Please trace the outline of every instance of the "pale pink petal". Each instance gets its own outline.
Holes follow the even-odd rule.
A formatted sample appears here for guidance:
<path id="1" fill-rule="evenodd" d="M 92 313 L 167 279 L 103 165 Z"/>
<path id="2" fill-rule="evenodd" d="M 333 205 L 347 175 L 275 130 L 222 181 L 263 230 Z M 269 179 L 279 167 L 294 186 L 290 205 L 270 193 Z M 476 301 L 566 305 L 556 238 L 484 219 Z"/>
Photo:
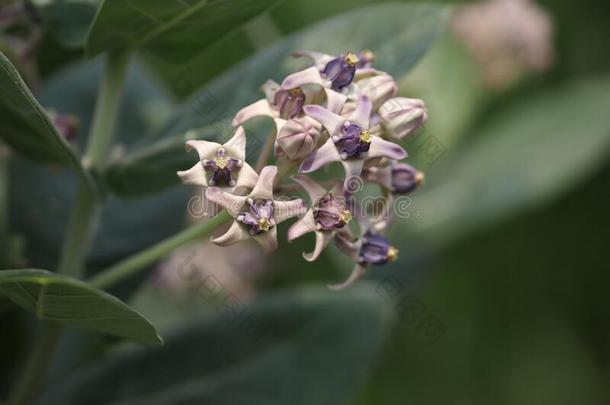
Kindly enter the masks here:
<path id="1" fill-rule="evenodd" d="M 246 154 L 245 152 L 246 148 L 246 134 L 244 128 L 241 126 L 239 126 L 232 137 L 223 145 L 228 151 L 230 156 L 237 159 L 244 161 Z"/>
<path id="2" fill-rule="evenodd" d="M 304 203 L 302 199 L 298 198 L 293 200 L 287 201 L 274 201 L 274 219 L 277 224 L 279 224 L 288 219 L 297 216 L 301 216 L 307 211 L 307 207 Z"/>
<path id="3" fill-rule="evenodd" d="M 206 190 L 206 197 L 211 201 L 225 208 L 232 217 L 236 217 L 243 209 L 246 202 L 247 197 L 243 196 L 236 196 L 224 191 L 223 191 L 216 187 L 211 187 Z"/>
<path id="4" fill-rule="evenodd" d="M 197 162 L 193 167 L 185 171 L 178 171 L 177 174 L 184 185 L 194 185 L 207 187 L 208 185 L 206 174 L 205 170 L 202 165 L 201 162 Z"/>
<path id="5" fill-rule="evenodd" d="M 297 238 L 307 233 L 316 231 L 316 224 L 314 219 L 313 210 L 309 209 L 306 213 L 301 219 L 296 222 L 290 227 L 288 231 L 287 236 L 288 241 L 292 241 Z"/>
<path id="6" fill-rule="evenodd" d="M 360 176 L 361 175 L 364 163 L 364 160 L 351 158 L 353 159 L 349 159 L 343 160 L 341 162 L 345 170 L 345 174 L 344 189 L 354 192 L 358 191 L 357 188 L 360 188 L 359 184 L 361 183 Z"/>
<path id="7" fill-rule="evenodd" d="M 277 174 L 277 166 L 267 166 L 262 169 L 257 182 L 255 186 L 250 195 L 252 198 L 259 199 L 264 199 L 273 200 L 273 189 L 275 178 Z"/>
<path id="8" fill-rule="evenodd" d="M 245 188 L 249 190 L 248 191 L 254 188 L 258 179 L 258 174 L 254 170 L 249 164 L 244 162 L 237 175 L 237 182 L 234 188 L 237 190 L 241 188 Z"/>
<path id="9" fill-rule="evenodd" d="M 187 151 L 194 149 L 196 150 L 199 156 L 200 160 L 207 159 L 213 157 L 221 146 L 220 144 L 213 142 L 206 141 L 200 140 L 190 140 L 185 143 L 185 147 Z"/>
<path id="10" fill-rule="evenodd" d="M 329 192 L 309 177 L 309 176 L 298 174 L 291 177 L 291 179 L 298 183 L 307 193 L 309 195 L 311 203 L 314 204 L 323 196 Z"/>
<path id="11" fill-rule="evenodd" d="M 347 96 L 344 95 L 331 89 L 325 88 L 324 90 L 326 94 L 327 102 L 326 109 L 333 113 L 340 114 L 342 109 L 346 102 Z"/>
<path id="12" fill-rule="evenodd" d="M 318 69 L 322 71 L 326 64 L 335 58 L 334 56 L 318 52 L 310 51 L 299 51 L 291 53 L 294 57 L 309 57 Z"/>
<path id="13" fill-rule="evenodd" d="M 371 159 L 380 157 L 384 157 L 395 160 L 401 160 L 407 157 L 407 152 L 403 148 L 396 144 L 392 142 L 383 139 L 377 136 L 373 136 L 371 142 L 370 148 L 367 157 Z"/>
<path id="14" fill-rule="evenodd" d="M 365 273 L 365 268 L 357 263 L 349 277 L 343 283 L 331 285 L 328 285 L 328 288 L 336 291 L 344 289 L 350 286 L 362 277 Z"/>
<path id="15" fill-rule="evenodd" d="M 278 244 L 277 239 L 277 228 L 273 226 L 269 231 L 260 233 L 253 236 L 254 240 L 261 246 L 266 254 L 270 253 L 277 249 Z"/>
<path id="16" fill-rule="evenodd" d="M 279 134 L 282 128 L 288 121 L 281 118 L 273 118 L 275 130 L 275 135 Z"/>
<path id="17" fill-rule="evenodd" d="M 267 101 L 270 103 L 273 103 L 275 98 L 275 93 L 279 90 L 280 86 L 279 84 L 272 80 L 268 80 L 261 86 L 261 90 L 265 93 Z"/>
<path id="18" fill-rule="evenodd" d="M 324 249 L 332 239 L 333 235 L 332 236 L 333 232 L 316 231 L 315 235 L 316 237 L 314 251 L 307 253 L 303 253 L 304 259 L 310 262 L 316 260 Z"/>
<path id="19" fill-rule="evenodd" d="M 362 128 L 367 129 L 369 128 L 369 122 L 371 114 L 372 108 L 372 104 L 366 95 L 360 95 L 356 104 L 356 109 L 352 113 L 348 119 L 348 120 L 357 124 Z"/>
<path id="20" fill-rule="evenodd" d="M 341 160 L 339 154 L 335 145 L 332 139 L 328 139 L 326 143 L 307 157 L 304 160 L 300 166 L 299 171 L 301 173 L 309 173 L 314 171 L 318 169 L 323 166 L 332 162 Z"/>
<path id="21" fill-rule="evenodd" d="M 375 166 L 367 168 L 365 171 L 367 173 L 366 177 L 367 181 L 373 182 L 381 185 L 388 190 L 392 190 L 392 165 L 388 164 L 383 167 Z"/>
<path id="22" fill-rule="evenodd" d="M 307 105 L 303 107 L 303 109 L 307 115 L 317 121 L 325 127 L 331 135 L 338 135 L 345 121 L 345 119 L 339 115 L 332 112 L 320 106 L 316 105 Z"/>
<path id="23" fill-rule="evenodd" d="M 210 238 L 210 241 L 220 246 L 228 246 L 245 240 L 250 239 L 251 236 L 245 226 L 236 221 L 234 221 L 231 226 L 226 233 L 218 237 L 214 238 Z"/>
<path id="24" fill-rule="evenodd" d="M 356 81 L 369 77 L 378 75 L 387 74 L 384 72 L 371 67 L 367 68 L 365 68 L 357 69 L 354 76 L 354 81 Z"/>
<path id="25" fill-rule="evenodd" d="M 232 124 L 234 127 L 240 125 L 254 117 L 258 116 L 262 116 L 275 117 L 279 114 L 274 110 L 266 99 L 262 99 L 257 101 L 250 105 L 245 107 L 238 112 L 233 119 Z"/>
<path id="26" fill-rule="evenodd" d="M 325 87 L 325 80 L 321 76 L 319 71 L 317 67 L 311 67 L 306 69 L 292 74 L 286 77 L 282 83 L 282 89 L 291 89 L 309 84 L 316 84 Z"/>

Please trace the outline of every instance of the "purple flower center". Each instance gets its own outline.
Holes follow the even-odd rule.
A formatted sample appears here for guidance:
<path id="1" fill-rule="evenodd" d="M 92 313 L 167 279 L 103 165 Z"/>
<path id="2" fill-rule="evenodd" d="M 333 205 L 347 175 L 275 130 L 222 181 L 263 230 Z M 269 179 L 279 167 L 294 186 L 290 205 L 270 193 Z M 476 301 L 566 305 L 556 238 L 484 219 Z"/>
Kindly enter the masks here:
<path id="1" fill-rule="evenodd" d="M 303 106 L 305 102 L 305 95 L 303 91 L 300 87 L 288 90 L 284 89 L 281 89 L 277 91 L 274 97 L 274 105 L 280 113 L 280 117 L 284 119 L 291 119 L 301 114 Z"/>
<path id="2" fill-rule="evenodd" d="M 360 264 L 369 264 L 380 265 L 397 260 L 399 251 L 389 243 L 388 239 L 381 235 L 373 233 L 369 231 L 362 237 L 362 244 L 359 255 Z"/>
<path id="3" fill-rule="evenodd" d="M 226 154 L 226 150 L 223 148 L 218 148 L 215 159 L 204 159 L 202 162 L 204 168 L 213 174 L 208 181 L 209 186 L 215 186 L 219 184 L 225 184 L 231 187 L 235 186 L 236 182 L 233 176 L 233 171 L 239 171 L 243 164 L 241 160 L 230 157 Z"/>
<path id="4" fill-rule="evenodd" d="M 344 206 L 330 193 L 321 197 L 313 208 L 315 222 L 322 230 L 329 231 L 344 227 L 352 218 L 351 212 Z"/>
<path id="5" fill-rule="evenodd" d="M 251 235 L 259 234 L 263 232 L 267 232 L 275 226 L 275 222 L 273 216 L 274 209 L 272 200 L 255 200 L 250 198 L 246 201 L 249 207 L 249 211 L 238 214 L 236 220 L 246 225 L 249 229 Z"/>
<path id="6" fill-rule="evenodd" d="M 364 130 L 359 126 L 348 121 L 346 121 L 341 130 L 341 135 L 333 138 L 333 140 L 343 160 L 349 157 L 358 157 L 369 150 L 372 136 L 368 130 Z"/>
<path id="7" fill-rule="evenodd" d="M 330 79 L 332 89 L 337 90 L 341 90 L 351 84 L 354 78 L 355 72 L 359 62 L 360 61 L 358 55 L 349 52 L 346 54 L 338 57 L 328 62 L 322 72 L 329 81 Z"/>

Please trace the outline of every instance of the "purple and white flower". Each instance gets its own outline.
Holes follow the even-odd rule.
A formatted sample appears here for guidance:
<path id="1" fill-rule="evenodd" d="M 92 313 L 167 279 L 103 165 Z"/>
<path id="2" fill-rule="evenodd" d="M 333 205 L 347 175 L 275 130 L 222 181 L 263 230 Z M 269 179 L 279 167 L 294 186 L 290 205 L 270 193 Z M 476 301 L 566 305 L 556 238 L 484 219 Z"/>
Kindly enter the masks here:
<path id="1" fill-rule="evenodd" d="M 378 184 L 387 190 L 394 194 L 405 195 L 410 193 L 423 184 L 424 180 L 424 173 L 405 163 L 401 163 L 393 161 L 383 166 L 377 166 L 365 167 L 362 174 L 362 178 L 366 181 Z"/>
<path id="2" fill-rule="evenodd" d="M 228 246 L 251 238 L 258 242 L 265 252 L 269 253 L 277 248 L 277 225 L 290 218 L 301 215 L 307 210 L 301 198 L 287 201 L 275 200 L 273 192 L 273 188 L 277 170 L 277 166 L 267 166 L 261 171 L 258 180 L 250 194 L 243 196 L 237 196 L 213 187 L 206 189 L 206 197 L 211 201 L 223 207 L 235 219 L 226 234 L 210 240 L 216 244 L 222 246 Z"/>
<path id="3" fill-rule="evenodd" d="M 383 128 L 393 139 L 402 139 L 415 133 L 428 119 L 428 114 L 423 100 L 399 97 L 387 100 L 379 109 L 379 114 Z"/>
<path id="4" fill-rule="evenodd" d="M 307 233 L 315 232 L 315 246 L 313 252 L 309 253 L 303 253 L 303 257 L 308 261 L 313 261 L 318 258 L 322 251 L 332 239 L 337 231 L 345 227 L 352 220 L 352 213 L 343 203 L 342 195 L 343 191 L 340 185 L 332 190 L 327 190 L 306 176 L 302 175 L 297 175 L 292 177 L 293 180 L 300 184 L 309 196 L 312 205 L 302 218 L 292 225 L 288 232 L 288 240 L 291 241 Z"/>
<path id="5" fill-rule="evenodd" d="M 312 105 L 304 107 L 306 114 L 319 122 L 326 128 L 330 135 L 328 141 L 306 158 L 302 163 L 299 170 L 302 173 L 310 173 L 332 162 L 339 162 L 343 165 L 346 175 L 346 182 L 354 176 L 360 176 L 364 163 L 367 159 L 386 158 L 393 160 L 400 160 L 407 156 L 406 151 L 398 145 L 373 134 L 369 128 L 372 105 L 366 96 L 361 96 L 351 116 L 346 118 L 336 114 L 320 106 Z"/>

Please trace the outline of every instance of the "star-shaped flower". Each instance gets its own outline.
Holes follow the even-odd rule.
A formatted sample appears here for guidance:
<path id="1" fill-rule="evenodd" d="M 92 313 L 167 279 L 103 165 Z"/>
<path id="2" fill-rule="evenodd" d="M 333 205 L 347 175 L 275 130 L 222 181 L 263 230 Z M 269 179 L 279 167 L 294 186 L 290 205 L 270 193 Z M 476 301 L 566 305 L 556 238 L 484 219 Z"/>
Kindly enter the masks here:
<path id="1" fill-rule="evenodd" d="M 236 196 L 213 187 L 207 189 L 206 196 L 209 200 L 225 208 L 234 219 L 232 225 L 224 235 L 211 239 L 213 243 L 222 246 L 230 245 L 251 238 L 260 244 L 267 254 L 277 248 L 277 225 L 290 218 L 301 215 L 305 212 L 306 208 L 302 200 L 298 199 L 288 201 L 274 200 L 273 187 L 277 171 L 277 166 L 266 166 L 261 172 L 257 182 L 250 194 L 246 196 Z"/>
<path id="2" fill-rule="evenodd" d="M 292 53 L 296 57 L 306 56 L 313 60 L 314 65 L 311 67 L 287 76 L 282 83 L 282 88 L 291 88 L 303 86 L 310 84 L 316 84 L 325 88 L 329 88 L 337 91 L 341 91 L 351 85 L 353 81 L 383 73 L 371 67 L 374 56 L 373 52 L 367 51 L 358 53 L 348 52 L 342 55 L 334 56 L 317 52 L 304 51 Z"/>
<path id="3" fill-rule="evenodd" d="M 309 232 L 315 232 L 316 241 L 314 251 L 310 253 L 303 253 L 304 258 L 309 261 L 314 261 L 328 244 L 332 239 L 336 231 L 342 228 L 352 220 L 352 212 L 344 206 L 342 197 L 343 191 L 341 186 L 336 187 L 332 190 L 327 190 L 306 176 L 302 175 L 297 175 L 292 177 L 293 180 L 300 184 L 309 196 L 312 206 L 305 214 L 302 218 L 292 225 L 288 232 L 288 240 L 291 241 Z"/>
<path id="4" fill-rule="evenodd" d="M 325 165 L 337 161 L 341 162 L 346 172 L 346 183 L 354 176 L 360 176 L 365 160 L 385 157 L 392 160 L 400 160 L 407 156 L 406 151 L 397 144 L 387 141 L 378 136 L 372 134 L 369 127 L 372 105 L 366 96 L 361 96 L 356 106 L 350 117 L 345 118 L 319 106 L 313 105 L 304 107 L 306 114 L 319 122 L 326 128 L 330 135 L 328 141 L 306 158 L 302 163 L 299 170 L 302 173 L 310 173 Z"/>
<path id="5" fill-rule="evenodd" d="M 246 136 L 243 128 L 239 127 L 231 139 L 222 145 L 214 142 L 199 140 L 190 140 L 185 143 L 187 151 L 193 149 L 197 151 L 200 161 L 188 170 L 176 172 L 183 183 L 189 185 L 196 185 L 206 187 L 215 186 L 231 193 L 253 188 L 259 176 L 245 160 Z"/>

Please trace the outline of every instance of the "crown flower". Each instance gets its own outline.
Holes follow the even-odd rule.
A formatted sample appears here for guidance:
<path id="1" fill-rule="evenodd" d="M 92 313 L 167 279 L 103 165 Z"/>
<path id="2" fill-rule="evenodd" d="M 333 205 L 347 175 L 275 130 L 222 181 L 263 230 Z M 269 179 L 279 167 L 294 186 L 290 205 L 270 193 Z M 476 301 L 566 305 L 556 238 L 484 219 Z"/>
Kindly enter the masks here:
<path id="1" fill-rule="evenodd" d="M 205 197 L 217 211 L 224 209 L 232 221 L 225 233 L 210 240 L 218 246 L 228 246 L 253 238 L 267 254 L 278 248 L 278 225 L 292 218 L 297 219 L 288 229 L 286 236 L 289 243 L 310 233 L 315 235 L 314 249 L 303 253 L 304 260 L 316 261 L 333 240 L 338 249 L 353 260 L 354 267 L 348 278 L 341 283 L 328 286 L 334 290 L 347 288 L 363 276 L 370 267 L 382 265 L 398 259 L 398 248 L 393 246 L 384 234 L 395 219 L 394 204 L 400 200 L 395 196 L 409 194 L 423 184 L 423 174 L 403 161 L 408 153 L 394 141 L 414 134 L 428 118 L 423 100 L 396 97 L 399 87 L 392 76 L 373 67 L 375 56 L 371 51 L 345 52 L 335 56 L 317 52 L 303 51 L 292 55 L 312 60 L 311 66 L 285 77 L 280 83 L 270 79 L 260 87 L 265 97 L 239 110 L 231 122 L 236 131 L 233 137 L 223 145 L 202 140 L 187 141 L 187 149 L 196 149 L 201 160 L 190 169 L 178 173 L 183 183 L 206 187 Z M 271 118 L 275 127 L 261 149 L 254 170 L 245 160 L 246 135 L 241 125 L 253 118 L 261 116 Z M 359 191 L 367 183 L 377 185 L 380 196 L 363 196 Z M 306 192 L 308 205 L 288 193 L 296 188 Z M 343 173 L 318 170 L 335 162 L 342 165 Z M 365 198 L 373 197 L 376 206 L 365 205 Z M 294 183 L 282 183 L 281 179 L 288 174 Z M 275 164 L 266 166 L 274 153 Z M 318 171 L 315 182 L 309 175 Z"/>

